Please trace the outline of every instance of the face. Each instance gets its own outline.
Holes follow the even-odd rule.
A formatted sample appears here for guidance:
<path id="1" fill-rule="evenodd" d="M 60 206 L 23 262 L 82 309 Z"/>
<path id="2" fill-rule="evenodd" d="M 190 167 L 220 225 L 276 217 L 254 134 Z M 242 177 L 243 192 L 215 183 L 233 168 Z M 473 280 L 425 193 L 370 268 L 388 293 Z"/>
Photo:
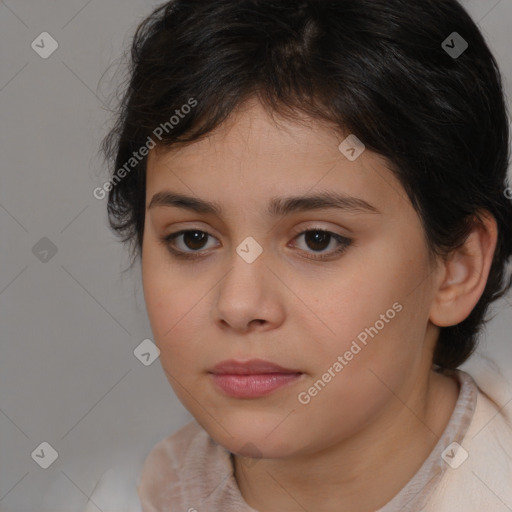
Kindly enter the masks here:
<path id="1" fill-rule="evenodd" d="M 142 277 L 147 310 L 165 374 L 179 399 L 215 441 L 239 455 L 279 458 L 316 452 L 353 436 L 400 405 L 392 396 L 407 397 L 415 387 L 419 375 L 426 375 L 431 367 L 429 310 L 434 294 L 426 243 L 420 221 L 401 186 L 381 158 L 367 150 L 351 161 L 337 148 L 344 138 L 317 123 L 296 123 L 272 120 L 258 103 L 251 102 L 204 140 L 183 147 L 150 150 L 147 167 L 146 216 L 142 255 Z M 258 396 L 231 396 L 221 389 L 210 372 L 217 363 L 230 359 L 242 361 L 258 358 L 301 373 L 294 378 L 275 377 L 286 384 Z M 336 207 L 297 201 L 285 207 L 287 198 L 327 194 L 345 197 Z M 165 193 L 185 195 L 217 205 L 218 212 L 174 203 Z"/>

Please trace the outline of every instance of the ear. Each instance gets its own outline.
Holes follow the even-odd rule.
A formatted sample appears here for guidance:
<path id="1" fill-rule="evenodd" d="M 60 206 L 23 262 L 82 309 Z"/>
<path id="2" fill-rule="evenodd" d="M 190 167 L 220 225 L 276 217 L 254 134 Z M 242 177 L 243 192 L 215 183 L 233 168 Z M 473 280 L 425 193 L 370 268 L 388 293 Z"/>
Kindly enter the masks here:
<path id="1" fill-rule="evenodd" d="M 456 325 L 467 318 L 477 303 L 484 291 L 491 266 L 497 241 L 497 224 L 495 219 L 488 211 L 482 211 L 480 215 L 481 220 L 476 218 L 471 232 L 463 245 L 455 250 L 440 263 L 441 271 L 437 292 L 431 307 L 430 320 L 433 324 L 442 327 Z"/>

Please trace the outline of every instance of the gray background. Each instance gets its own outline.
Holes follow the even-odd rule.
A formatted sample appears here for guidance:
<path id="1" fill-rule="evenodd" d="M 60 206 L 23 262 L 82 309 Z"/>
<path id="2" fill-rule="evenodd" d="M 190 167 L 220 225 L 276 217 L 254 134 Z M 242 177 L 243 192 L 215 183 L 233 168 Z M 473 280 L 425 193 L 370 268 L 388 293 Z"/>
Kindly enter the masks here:
<path id="1" fill-rule="evenodd" d="M 160 2 L 125 0 L 101 0 L 44 1 L 0 0 L 0 81 L 1 149 L 0 226 L 1 230 L 0 299 L 1 346 L 0 369 L 0 512 L 41 511 L 40 498 L 46 494 L 45 510 L 82 510 L 101 474 L 117 462 L 134 469 L 156 443 L 192 419 L 174 395 L 157 360 L 146 367 L 132 353 L 142 340 L 152 337 L 145 310 L 139 269 L 121 275 L 128 264 L 128 254 L 107 227 L 106 199 L 97 200 L 91 192 L 109 177 L 97 149 L 112 120 L 104 104 L 115 83 L 101 76 L 122 53 L 139 22 Z M 463 3 L 480 26 L 501 67 L 509 97 L 512 83 L 512 60 L 511 45 L 512 0 L 471 0 Z M 506 379 L 512 383 L 511 297 L 496 304 L 494 317 L 478 352 L 499 361 Z M 51 444 L 60 456 L 48 469 L 42 469 L 30 456 L 43 440 Z M 43 31 L 49 32 L 60 46 L 48 59 L 42 59 L 30 46 Z M 46 263 L 34 255 L 32 248 L 45 236 L 58 250 Z M 478 356 L 464 367 L 474 366 Z"/>

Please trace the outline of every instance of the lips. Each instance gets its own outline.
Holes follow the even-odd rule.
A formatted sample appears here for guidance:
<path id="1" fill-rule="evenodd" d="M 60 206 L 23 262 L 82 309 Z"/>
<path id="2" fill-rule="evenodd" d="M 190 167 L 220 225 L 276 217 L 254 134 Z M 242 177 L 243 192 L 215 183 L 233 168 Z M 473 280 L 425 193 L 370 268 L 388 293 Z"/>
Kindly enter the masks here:
<path id="1" fill-rule="evenodd" d="M 301 374 L 302 372 L 296 369 L 285 368 L 272 362 L 260 359 L 254 359 L 244 362 L 233 360 L 227 360 L 216 364 L 210 372 L 214 374 L 245 375 L 280 374 Z"/>
<path id="2" fill-rule="evenodd" d="M 211 378 L 217 389 L 227 396 L 240 399 L 261 398 L 304 378 L 303 372 L 296 369 L 286 368 L 266 360 L 258 359 L 253 359 L 248 361 L 227 360 L 219 363 L 210 370 Z"/>

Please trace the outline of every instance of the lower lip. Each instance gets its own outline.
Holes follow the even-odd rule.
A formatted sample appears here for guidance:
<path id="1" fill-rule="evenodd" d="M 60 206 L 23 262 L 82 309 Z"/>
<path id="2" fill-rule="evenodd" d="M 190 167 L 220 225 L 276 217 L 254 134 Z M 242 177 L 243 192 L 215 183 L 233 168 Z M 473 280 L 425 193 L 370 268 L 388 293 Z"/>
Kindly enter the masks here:
<path id="1" fill-rule="evenodd" d="M 290 383 L 298 380 L 303 374 L 293 374 L 272 373 L 268 374 L 257 374 L 245 375 L 223 374 L 212 374 L 213 381 L 223 392 L 229 396 L 237 398 L 254 398 L 267 395 L 280 388 Z"/>

